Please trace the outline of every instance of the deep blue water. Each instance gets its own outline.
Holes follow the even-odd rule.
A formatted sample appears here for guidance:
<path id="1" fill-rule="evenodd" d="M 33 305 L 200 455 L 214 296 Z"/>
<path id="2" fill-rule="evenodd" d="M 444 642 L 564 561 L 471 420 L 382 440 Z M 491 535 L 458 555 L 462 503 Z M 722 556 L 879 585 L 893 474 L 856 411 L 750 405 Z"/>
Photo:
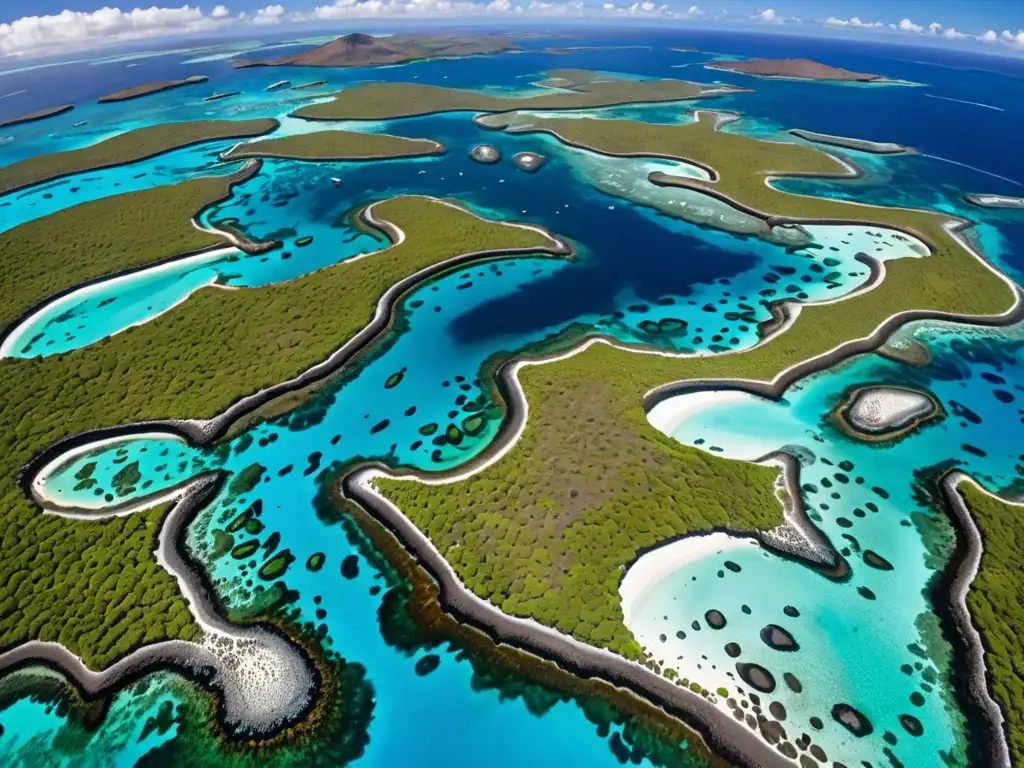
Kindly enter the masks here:
<path id="1" fill-rule="evenodd" d="M 359 552 L 336 526 L 325 529 L 312 510 L 316 479 L 300 472 L 315 450 L 325 451 L 324 462 L 371 455 L 428 469 L 454 466 L 476 454 L 495 434 L 493 416 L 479 435 L 434 457 L 417 429 L 428 423 L 464 423 L 463 403 L 484 397 L 476 377 L 487 355 L 541 341 L 574 323 L 600 328 L 624 340 L 715 352 L 753 343 L 752 329 L 735 321 L 698 327 L 702 303 L 757 303 L 765 265 L 788 258 L 781 248 L 695 227 L 597 190 L 580 180 L 573 158 L 542 139 L 485 132 L 460 115 L 395 121 L 387 131 L 443 140 L 451 152 L 441 159 L 361 165 L 274 162 L 205 218 L 236 217 L 246 232 L 259 238 L 286 227 L 317 234 L 313 246 L 290 261 L 235 261 L 217 268 L 243 286 L 294 278 L 380 244 L 359 241 L 335 251 L 331 225 L 355 203 L 410 192 L 457 197 L 482 215 L 540 223 L 577 243 L 581 258 L 571 266 L 550 260 L 497 261 L 433 280 L 406 299 L 407 334 L 388 343 L 364 368 L 331 390 L 318 423 L 284 419 L 249 431 L 250 443 L 231 458 L 197 455 L 197 462 L 238 472 L 254 460 L 269 467 L 267 482 L 259 491 L 266 533 L 278 531 L 297 559 L 286 580 L 299 593 L 302 618 L 325 624 L 336 651 L 365 666 L 378 700 L 363 765 L 533 764 L 618 764 L 608 742 L 571 702 L 534 717 L 523 704 L 473 690 L 470 665 L 448 653 L 435 674 L 415 674 L 416 659 L 384 642 L 378 623 L 380 575 L 364 560 L 355 580 L 339 576 L 339 562 Z M 988 212 L 962 203 L 965 192 L 1021 195 L 1024 161 L 1014 149 L 1013 131 L 1024 119 L 1024 65 L 969 53 L 796 38 L 702 32 L 643 32 L 617 38 L 600 29 L 585 37 L 525 42 L 526 47 L 640 44 L 648 49 L 585 51 L 557 57 L 541 53 L 428 63 L 376 70 L 231 70 L 229 59 L 182 64 L 220 51 L 204 50 L 0 74 L 0 95 L 28 91 L 0 100 L 0 118 L 67 101 L 81 105 L 68 115 L 0 132 L 0 165 L 38 153 L 81 146 L 114 132 L 156 121 L 215 116 L 282 116 L 310 94 L 264 95 L 262 88 L 283 76 L 297 83 L 328 79 L 333 87 L 368 79 L 427 82 L 446 86 L 523 88 L 545 69 L 571 67 L 729 83 L 756 89 L 707 104 L 751 115 L 734 129 L 765 135 L 794 127 L 914 146 L 922 155 L 863 160 L 873 174 L 864 183 L 789 181 L 786 189 L 880 203 L 940 208 L 984 222 L 979 231 L 986 254 L 1015 273 L 1024 271 L 1024 214 Z M 694 45 L 714 54 L 805 58 L 921 83 L 924 87 L 866 87 L 759 80 L 701 68 L 709 53 L 668 52 L 666 45 Z M 97 197 L 225 169 L 205 147 L 147 161 L 143 180 L 123 168 L 104 172 L 82 194 Z M 243 605 L 252 595 L 240 586 L 253 576 L 243 561 L 211 557 L 213 529 L 239 510 L 222 500 L 190 532 L 190 547 L 205 560 L 225 600 Z M 0 754 L 31 760 L 20 746 L 30 737 L 45 744 L 62 726 L 23 702 L 0 714 Z M 114 107 L 84 103 L 129 84 L 206 73 L 212 82 Z M 496 144 L 506 156 L 525 149 L 549 153 L 551 162 L 536 176 L 470 162 L 466 150 L 479 140 Z M 642 335 L 638 323 L 665 317 L 686 318 L 691 328 L 685 343 Z M 32 190 L 18 195 L 0 229 L 53 210 Z M 97 764 L 107 750 L 132 759 L 105 728 L 83 752 L 83 765 Z M 139 488 L 139 496 L 180 480 L 196 467 L 162 473 L 139 459 L 152 486 Z M 123 453 L 99 452 L 101 491 L 123 463 Z M 129 324 L 123 315 L 91 315 L 102 336 Z M 301 568 L 306 556 L 325 550 L 329 565 L 317 574 Z M 207 105 L 199 100 L 210 91 L 243 90 L 243 97 Z M 161 296 L 185 300 L 190 289 L 160 278 Z M 946 733 L 924 747 L 947 746 L 961 736 L 954 716 Z M 674 119 L 681 107 L 631 111 L 651 119 Z M 118 448 L 140 458 L 142 448 L 165 448 L 163 443 L 139 441 Z M 288 199 L 278 209 L 251 204 L 262 193 Z M 430 738 L 446 731 L 462 734 L 456 759 L 445 739 Z M 398 425 L 398 413 L 412 403 L 419 409 L 414 421 Z M 368 430 L 386 416 L 397 424 L 379 435 Z M 796 289 L 824 289 L 811 272 Z M 999 110 L 938 99 L 936 95 L 998 106 Z M 289 48 L 242 53 L 246 57 L 283 55 Z M 407 368 L 402 384 L 387 390 L 385 380 Z M 334 173 L 345 178 L 340 192 L 326 181 Z M 856 286 L 863 275 L 842 281 L 843 292 Z M 74 205 L 66 185 L 53 194 Z M 148 319 L 141 298 L 132 318 Z M 707 347 L 717 332 L 721 349 Z M 117 705 L 131 710 L 131 695 Z M 472 277 L 472 291 L 458 287 Z"/>

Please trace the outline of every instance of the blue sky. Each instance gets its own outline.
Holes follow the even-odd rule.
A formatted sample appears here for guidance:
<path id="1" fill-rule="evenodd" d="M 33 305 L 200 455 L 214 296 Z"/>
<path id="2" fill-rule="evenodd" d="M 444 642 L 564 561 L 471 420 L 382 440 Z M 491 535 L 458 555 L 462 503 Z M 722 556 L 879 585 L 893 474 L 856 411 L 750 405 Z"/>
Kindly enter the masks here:
<path id="1" fill-rule="evenodd" d="M 530 21 L 541 22 L 612 19 L 713 27 L 755 27 L 790 33 L 897 39 L 910 43 L 972 47 L 1005 55 L 1024 55 L 1024 0 L 133 0 L 0 0 L 0 57 L 31 58 L 161 37 L 218 34 L 244 35 L 246 29 L 341 27 L 356 29 L 374 20 L 491 22 L 496 25 Z"/>

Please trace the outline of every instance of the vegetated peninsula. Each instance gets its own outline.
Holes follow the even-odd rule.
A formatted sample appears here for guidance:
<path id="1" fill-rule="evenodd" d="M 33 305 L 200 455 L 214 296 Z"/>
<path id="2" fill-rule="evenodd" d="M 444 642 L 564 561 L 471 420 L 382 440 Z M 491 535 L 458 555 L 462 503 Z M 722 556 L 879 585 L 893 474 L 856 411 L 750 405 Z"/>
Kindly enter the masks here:
<path id="1" fill-rule="evenodd" d="M 646 421 L 643 405 L 648 394 L 668 382 L 739 379 L 770 383 L 786 370 L 815 358 L 817 367 L 829 365 L 826 353 L 849 340 L 869 338 L 882 323 L 902 311 L 917 310 L 988 316 L 1006 312 L 1015 302 L 1009 284 L 966 250 L 946 228 L 953 217 L 940 213 L 869 206 L 784 193 L 765 184 L 767 175 L 815 175 L 841 177 L 850 173 L 835 159 L 813 147 L 769 142 L 715 130 L 713 120 L 674 126 L 618 120 L 550 119 L 538 127 L 572 144 L 610 154 L 672 156 L 715 169 L 718 181 L 676 178 L 673 183 L 730 199 L 761 216 L 872 223 L 915 232 L 932 250 L 926 258 L 888 261 L 885 278 L 872 289 L 835 303 L 803 306 L 786 332 L 740 354 L 676 357 L 641 355 L 599 343 L 573 356 L 517 372 L 529 406 L 529 418 L 517 444 L 477 474 L 445 484 L 422 484 L 402 479 L 379 479 L 375 484 L 445 553 L 467 587 L 510 614 L 533 618 L 586 642 L 636 657 L 641 651 L 624 624 L 617 590 L 622 568 L 644 550 L 669 537 L 723 528 L 753 532 L 779 525 L 783 516 L 772 486 L 775 469 L 724 459 L 665 437 Z M 520 500 L 511 510 L 506 501 L 511 497 Z M 474 527 L 473 521 L 488 520 L 485 528 Z M 532 585 L 527 593 L 518 587 L 525 581 Z"/>
<path id="2" fill-rule="evenodd" d="M 558 242 L 544 231 L 484 219 L 433 198 L 401 197 L 377 203 L 374 216 L 405 233 L 405 240 L 366 259 L 347 261 L 284 283 L 237 291 L 203 290 L 153 321 L 66 356 L 0 360 L 0 434 L 12 436 L 0 458 L 0 500 L 8 533 L 0 539 L 0 600 L 13 608 L 0 620 L 0 648 L 7 649 L 33 639 L 59 642 L 93 669 L 102 669 L 137 645 L 169 638 L 193 639 L 199 632 L 174 580 L 152 556 L 161 522 L 161 509 L 115 518 L 96 524 L 41 513 L 16 482 L 17 471 L 42 451 L 77 433 L 141 420 L 212 417 L 246 395 L 294 377 L 324 359 L 365 326 L 380 295 L 400 280 L 460 255 L 486 251 L 562 254 Z M 230 179 L 206 178 L 103 199 L 59 212 L 0 234 L 0 274 L 5 275 L 3 328 L 46 296 L 96 277 L 224 242 L 190 224 L 197 211 L 223 197 Z"/>
<path id="3" fill-rule="evenodd" d="M 987 493 L 970 480 L 962 480 L 956 487 L 984 542 L 980 565 L 967 594 L 966 601 L 972 620 L 984 639 L 986 667 L 991 680 L 991 691 L 1007 720 L 1008 744 L 1013 765 L 1024 764 L 1024 687 L 1021 682 L 1021 671 L 1024 667 L 1024 648 L 1020 641 L 1024 628 L 1024 555 L 1019 545 L 1024 538 L 1024 519 L 1020 505 L 1004 501 Z"/>
<path id="4" fill-rule="evenodd" d="M 56 107 L 49 108 L 0 121 L 0 128 L 8 127 L 12 126 L 41 120 L 69 112 L 74 108 L 73 105 L 64 105 Z"/>
<path id="5" fill-rule="evenodd" d="M 222 155 L 222 160 L 231 160 L 254 157 L 295 159 L 299 160 L 350 161 L 413 157 L 444 154 L 445 146 L 429 139 L 409 138 L 394 135 L 337 130 L 326 130 L 309 133 L 240 143 Z"/>
<path id="6" fill-rule="evenodd" d="M 186 86 L 199 84 L 207 82 L 209 78 L 205 76 L 192 76 L 181 80 L 163 81 L 133 86 L 104 96 L 98 99 L 98 103 L 109 103 L 126 101 Z"/>
<path id="7" fill-rule="evenodd" d="M 264 135 L 276 129 L 280 124 L 274 119 L 262 118 L 245 121 L 217 120 L 158 124 L 133 130 L 80 149 L 34 156 L 0 168 L 0 195 L 19 189 L 84 171 L 101 169 L 135 162 L 188 146 L 218 139 L 249 138 Z"/>
<path id="8" fill-rule="evenodd" d="M 463 36 L 446 36 L 419 34 L 403 34 L 380 38 L 361 33 L 350 33 L 324 45 L 296 55 L 260 61 L 236 60 L 233 65 L 237 68 L 261 66 L 362 67 L 402 64 L 419 60 L 493 54 L 520 50 L 507 36 L 491 35 Z"/>
<path id="9" fill-rule="evenodd" d="M 737 61 L 717 61 L 706 64 L 706 68 L 723 70 L 764 77 L 808 80 L 876 83 L 896 82 L 877 74 L 863 73 L 830 66 L 808 59 L 762 59 L 757 58 Z"/>
<path id="10" fill-rule="evenodd" d="M 558 110 L 598 108 L 623 104 L 669 102 L 717 96 L 738 89 L 708 88 L 682 80 L 622 80 L 606 75 L 585 70 L 554 70 L 540 85 L 545 88 L 532 95 L 502 97 L 476 91 L 410 83 L 371 83 L 349 87 L 335 94 L 333 100 L 303 107 L 293 114 L 297 117 L 316 120 L 379 120 L 457 111 L 500 112 L 511 110 Z"/>
<path id="11" fill-rule="evenodd" d="M 804 140 L 822 144 L 876 154 L 911 154 L 917 152 L 913 148 L 890 142 L 880 142 L 813 132 L 800 129 L 790 129 L 788 133 Z"/>

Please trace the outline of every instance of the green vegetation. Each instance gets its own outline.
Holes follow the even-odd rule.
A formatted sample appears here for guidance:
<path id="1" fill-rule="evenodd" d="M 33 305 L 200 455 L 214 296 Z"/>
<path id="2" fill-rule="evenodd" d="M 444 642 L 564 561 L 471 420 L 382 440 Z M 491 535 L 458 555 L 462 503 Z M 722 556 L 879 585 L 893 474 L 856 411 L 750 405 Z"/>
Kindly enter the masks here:
<path id="1" fill-rule="evenodd" d="M 967 604 L 974 622 L 981 633 L 986 647 L 985 656 L 993 696 L 1001 708 L 1007 723 L 1011 761 L 1014 765 L 1024 764 L 1024 646 L 1020 643 L 1024 632 L 1024 552 L 1019 545 L 1024 539 L 1024 516 L 1019 505 L 1004 502 L 983 492 L 972 482 L 960 482 L 957 488 L 982 535 L 984 550 L 979 570 L 967 594 Z"/>
<path id="2" fill-rule="evenodd" d="M 88 202 L 21 225 L 0 235 L 0 293 L 5 297 L 0 312 L 0 328 L 4 328 L 24 312 L 65 289 L 108 275 L 143 266 L 180 254 L 226 244 L 221 238 L 198 230 L 190 224 L 192 216 L 202 208 L 228 196 L 231 186 L 250 177 L 253 172 L 244 170 L 230 176 L 203 178 L 182 183 Z"/>
<path id="3" fill-rule="evenodd" d="M 260 136 L 275 130 L 280 123 L 272 119 L 257 119 L 245 121 L 217 120 L 158 124 L 133 130 L 80 149 L 34 156 L 0 168 L 0 195 L 19 189 L 84 171 L 95 170 L 133 163 L 191 145 L 217 140 Z"/>
<path id="4" fill-rule="evenodd" d="M 500 97 L 475 91 L 407 83 L 374 83 L 353 86 L 336 93 L 332 101 L 303 107 L 295 113 L 296 117 L 321 120 L 378 120 L 455 111 L 496 112 L 521 109 L 548 110 L 598 108 L 621 104 L 676 101 L 698 98 L 701 94 L 700 86 L 685 81 L 669 80 L 632 81 L 606 80 L 567 85 L 564 91 L 540 91 L 535 95 L 515 97 Z"/>
<path id="5" fill-rule="evenodd" d="M 591 644 L 609 647 L 631 657 L 641 650 L 623 623 L 618 588 L 623 570 L 641 550 L 678 535 L 718 528 L 755 531 L 782 523 L 782 509 L 772 490 L 776 469 L 727 460 L 683 446 L 648 425 L 639 397 L 616 386 L 611 371 L 586 370 L 583 376 L 566 377 L 562 362 L 522 371 L 530 404 L 530 418 L 523 436 L 508 456 L 472 478 L 450 485 L 435 486 L 406 481 L 379 480 L 378 485 L 432 540 L 470 589 L 512 615 L 529 616 Z"/>
<path id="6" fill-rule="evenodd" d="M 138 85 L 117 91 L 99 98 L 98 103 L 106 103 L 126 101 L 161 92 L 185 86 L 206 83 L 210 78 L 203 76 L 192 76 L 180 80 L 162 81 Z"/>
<path id="7" fill-rule="evenodd" d="M 424 139 L 416 139 L 384 134 L 337 130 L 326 130 L 318 132 L 266 139 L 237 145 L 222 156 L 223 161 L 253 157 L 271 157 L 303 160 L 342 161 L 412 157 L 443 154 L 446 150 L 440 143 Z"/>
<path id="8" fill-rule="evenodd" d="M 397 225 L 408 235 L 404 242 L 365 259 L 322 270 L 284 284 L 236 291 L 205 289 L 155 320 L 71 353 L 43 359 L 0 359 L 0 649 L 33 639 L 59 641 L 94 669 L 107 665 L 140 641 L 196 636 L 176 584 L 152 557 L 160 513 L 154 512 L 92 522 L 41 514 L 14 480 L 19 469 L 42 450 L 78 432 L 150 419 L 212 417 L 242 396 L 297 375 L 324 358 L 366 324 L 380 295 L 401 278 L 453 256 L 478 250 L 551 247 L 552 239 L 540 232 L 490 222 L 429 198 L 409 197 L 386 201 L 374 208 L 378 216 Z M 226 181 L 202 180 L 100 202 L 58 213 L 48 218 L 50 237 L 28 239 L 19 228 L 0 236 L 0 262 L 6 274 L 37 273 L 32 293 L 11 293 L 17 282 L 3 283 L 10 318 L 47 293 L 68 287 L 72 282 L 207 243 L 187 222 L 195 211 L 223 192 Z M 266 469 L 255 463 L 231 480 L 228 492 L 238 495 L 254 487 Z M 78 251 L 61 231 L 77 225 L 81 238 Z M 164 231 L 159 247 L 149 241 L 150 229 Z M 77 271 L 77 260 L 90 260 L 92 272 Z M 28 255 L 11 243 L 32 244 Z M 248 518 L 230 527 L 237 532 L 249 522 Z"/>
<path id="9" fill-rule="evenodd" d="M 773 469 L 722 459 L 667 438 L 649 426 L 642 405 L 645 393 L 670 381 L 737 378 L 770 381 L 783 370 L 835 348 L 844 341 L 866 337 L 890 316 L 906 309 L 931 309 L 970 315 L 1002 313 L 1015 300 L 1008 285 L 956 243 L 942 227 L 947 215 L 872 207 L 779 193 L 762 183 L 768 168 L 783 173 L 835 172 L 839 166 L 827 155 L 811 147 L 778 145 L 709 130 L 707 126 L 660 126 L 622 121 L 560 120 L 557 133 L 609 153 L 660 151 L 712 165 L 722 174 L 717 186 L 754 199 L 756 206 L 777 214 L 822 208 L 835 220 L 881 221 L 911 229 L 933 248 L 930 257 L 889 261 L 885 280 L 872 290 L 838 303 L 804 307 L 790 330 L 743 354 L 682 358 L 642 355 L 600 344 L 570 358 L 521 370 L 519 376 L 530 405 L 530 417 L 519 443 L 499 461 L 471 478 L 451 484 L 427 486 L 411 481 L 380 480 L 380 488 L 427 534 L 469 587 L 513 615 L 533 617 L 591 643 L 607 646 L 629 656 L 640 650 L 623 623 L 617 590 L 622 571 L 643 549 L 676 535 L 723 527 L 740 530 L 763 529 L 781 521 L 781 510 L 772 493 Z"/>

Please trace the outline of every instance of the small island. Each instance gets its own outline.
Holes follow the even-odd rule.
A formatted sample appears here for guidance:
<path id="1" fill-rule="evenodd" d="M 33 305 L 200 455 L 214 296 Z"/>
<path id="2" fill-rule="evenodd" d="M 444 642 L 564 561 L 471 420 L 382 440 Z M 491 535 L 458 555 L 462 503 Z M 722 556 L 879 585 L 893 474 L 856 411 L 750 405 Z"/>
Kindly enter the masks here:
<path id="1" fill-rule="evenodd" d="M 405 34 L 379 38 L 360 33 L 349 33 L 329 43 L 296 55 L 260 61 L 236 60 L 234 68 L 282 66 L 337 67 L 363 67 L 402 64 L 421 60 L 486 55 L 521 50 L 506 37 L 497 35 L 451 36 Z"/>
<path id="2" fill-rule="evenodd" d="M 186 86 L 199 84 L 207 82 L 209 78 L 205 76 L 192 76 L 181 80 L 163 81 L 139 85 L 117 91 L 99 98 L 97 103 L 113 103 L 126 101 Z"/>
<path id="3" fill-rule="evenodd" d="M 876 142 L 868 140 L 824 134 L 800 129 L 792 129 L 787 132 L 797 137 L 811 142 L 876 154 L 913 154 L 917 152 L 913 148 L 890 142 Z"/>
<path id="4" fill-rule="evenodd" d="M 902 81 L 894 81 L 877 74 L 863 73 L 830 66 L 808 59 L 764 59 L 756 58 L 736 61 L 717 61 L 706 64 L 704 68 L 721 70 L 769 78 L 868 83 L 893 83 Z"/>
<path id="5" fill-rule="evenodd" d="M 207 97 L 202 100 L 205 102 L 211 102 L 216 101 L 235 96 L 240 95 L 241 92 L 237 92 L 214 93 Z"/>
<path id="6" fill-rule="evenodd" d="M 1015 209 L 1024 209 L 1024 197 L 1016 197 L 999 195 L 983 194 L 966 194 L 963 199 L 967 202 L 980 207 L 992 208 Z"/>
<path id="7" fill-rule="evenodd" d="M 228 161 L 246 158 L 281 158 L 301 160 L 340 161 L 363 161 L 394 158 L 418 157 L 443 154 L 446 148 L 441 144 L 432 140 L 408 138 L 394 135 L 337 130 L 327 130 L 303 134 L 252 141 L 241 142 L 222 154 L 221 160 Z"/>
<path id="8" fill-rule="evenodd" d="M 12 126 L 41 120 L 68 112 L 73 109 L 73 105 L 65 105 L 54 107 L 41 110 L 5 120 L 0 122 L 0 128 L 8 127 Z"/>
<path id="9" fill-rule="evenodd" d="M 902 437 L 929 421 L 941 418 L 944 414 L 942 407 L 931 394 L 920 390 L 901 387 L 874 385 L 856 388 L 833 413 L 833 417 L 843 431 L 855 438 L 870 441 L 882 441 Z"/>

